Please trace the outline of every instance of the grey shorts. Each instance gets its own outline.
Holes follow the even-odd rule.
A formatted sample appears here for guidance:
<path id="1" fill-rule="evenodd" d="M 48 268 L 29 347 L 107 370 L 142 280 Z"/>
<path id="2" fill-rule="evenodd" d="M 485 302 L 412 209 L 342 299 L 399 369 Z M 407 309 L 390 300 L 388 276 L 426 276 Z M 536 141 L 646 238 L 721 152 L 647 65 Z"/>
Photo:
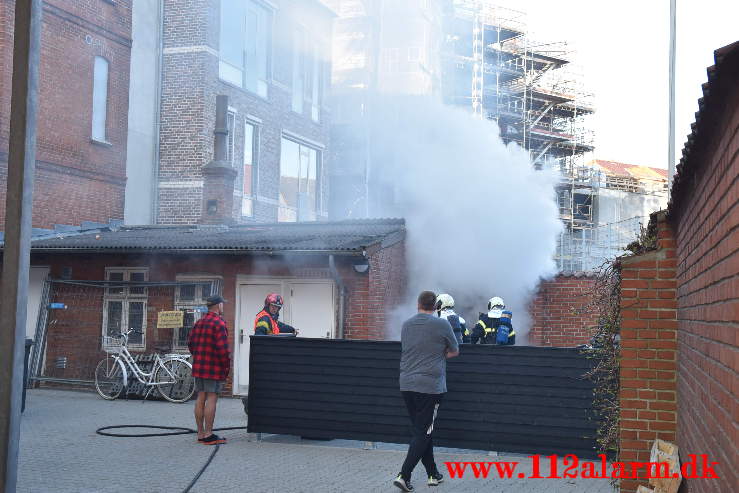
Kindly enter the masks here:
<path id="1" fill-rule="evenodd" d="M 195 377 L 195 391 L 199 392 L 203 392 L 218 393 L 222 391 L 224 384 L 223 380 L 208 379 Z"/>

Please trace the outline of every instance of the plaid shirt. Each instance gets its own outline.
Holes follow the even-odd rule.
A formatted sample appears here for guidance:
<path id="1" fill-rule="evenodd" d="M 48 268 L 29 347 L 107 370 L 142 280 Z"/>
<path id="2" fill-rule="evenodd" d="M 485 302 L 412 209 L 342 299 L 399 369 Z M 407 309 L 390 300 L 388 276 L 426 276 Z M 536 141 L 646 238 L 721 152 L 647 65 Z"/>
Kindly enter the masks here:
<path id="1" fill-rule="evenodd" d="M 192 356 L 192 377 L 220 380 L 226 380 L 230 367 L 230 360 L 228 340 L 228 330 L 225 320 L 217 313 L 209 311 L 197 321 L 190 332 L 188 340 L 188 347 Z"/>

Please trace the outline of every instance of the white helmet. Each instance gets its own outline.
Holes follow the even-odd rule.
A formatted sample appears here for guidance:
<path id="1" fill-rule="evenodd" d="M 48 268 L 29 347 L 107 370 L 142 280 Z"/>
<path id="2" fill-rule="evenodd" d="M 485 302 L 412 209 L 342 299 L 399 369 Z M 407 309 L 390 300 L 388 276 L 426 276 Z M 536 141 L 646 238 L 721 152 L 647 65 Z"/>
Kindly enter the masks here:
<path id="1" fill-rule="evenodd" d="M 493 308 L 498 309 L 502 311 L 505 307 L 505 304 L 503 299 L 499 297 L 495 297 L 491 298 L 488 303 L 488 310 L 492 310 Z"/>
<path id="2" fill-rule="evenodd" d="M 441 294 L 437 296 L 436 305 L 436 310 L 442 310 L 446 308 L 453 308 L 455 302 L 451 295 L 447 294 Z"/>

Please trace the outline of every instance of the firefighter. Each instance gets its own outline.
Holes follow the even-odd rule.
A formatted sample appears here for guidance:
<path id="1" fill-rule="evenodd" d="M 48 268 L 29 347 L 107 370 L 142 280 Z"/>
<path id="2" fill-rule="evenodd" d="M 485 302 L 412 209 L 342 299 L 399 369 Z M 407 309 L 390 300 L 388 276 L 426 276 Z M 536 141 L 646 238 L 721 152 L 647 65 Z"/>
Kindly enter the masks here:
<path id="1" fill-rule="evenodd" d="M 452 296 L 448 294 L 441 294 L 437 297 L 436 304 L 437 317 L 446 319 L 451 325 L 456 338 L 459 344 L 463 343 L 463 335 L 466 331 L 466 320 L 454 312 L 454 300 Z"/>
<path id="2" fill-rule="evenodd" d="M 280 311 L 283 305 L 283 299 L 279 294 L 271 293 L 266 297 L 263 310 L 256 315 L 254 326 L 255 335 L 291 335 L 296 336 L 298 331 L 289 325 L 278 321 Z"/>
<path id="3" fill-rule="evenodd" d="M 488 314 L 480 313 L 480 317 L 471 334 L 471 343 L 490 344 L 496 344 L 497 330 L 498 326 L 501 325 L 501 319 L 506 318 L 507 322 L 503 322 L 510 329 L 506 344 L 509 345 L 515 343 L 515 334 L 510 323 L 510 317 L 503 317 L 505 309 L 505 304 L 503 299 L 497 296 L 490 299 L 488 303 Z M 507 331 L 504 328 L 502 332 Z"/>

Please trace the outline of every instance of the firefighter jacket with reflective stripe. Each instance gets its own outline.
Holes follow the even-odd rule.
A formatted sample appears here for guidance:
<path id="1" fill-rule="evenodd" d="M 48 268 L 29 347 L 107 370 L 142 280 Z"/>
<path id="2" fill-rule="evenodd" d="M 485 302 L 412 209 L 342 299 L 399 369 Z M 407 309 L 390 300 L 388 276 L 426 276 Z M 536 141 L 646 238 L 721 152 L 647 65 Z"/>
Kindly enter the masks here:
<path id="1" fill-rule="evenodd" d="M 257 314 L 254 325 L 254 331 L 255 335 L 274 335 L 288 333 L 294 333 L 295 329 L 289 325 L 278 321 L 276 318 L 272 317 L 266 308 Z"/>
<path id="2" fill-rule="evenodd" d="M 510 327 L 510 331 L 507 345 L 515 345 L 515 332 L 512 327 L 510 319 L 505 317 L 499 318 L 494 318 L 487 314 L 481 313 L 478 321 L 470 333 L 470 341 L 473 345 L 477 343 L 484 344 L 496 344 L 496 339 L 497 327 L 502 324 Z"/>

